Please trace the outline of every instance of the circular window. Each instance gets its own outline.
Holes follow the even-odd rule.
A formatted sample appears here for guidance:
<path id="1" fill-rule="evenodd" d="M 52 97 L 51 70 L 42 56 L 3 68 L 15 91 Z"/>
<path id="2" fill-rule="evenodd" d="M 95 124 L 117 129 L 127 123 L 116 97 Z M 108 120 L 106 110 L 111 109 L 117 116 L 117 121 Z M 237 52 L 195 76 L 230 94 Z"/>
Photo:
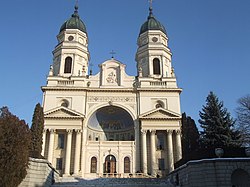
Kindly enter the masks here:
<path id="1" fill-rule="evenodd" d="M 157 37 L 153 37 L 152 40 L 153 42 L 157 42 L 158 40 L 158 38 Z"/>
<path id="2" fill-rule="evenodd" d="M 68 38 L 69 41 L 72 41 L 74 38 L 71 34 Z"/>
<path id="3" fill-rule="evenodd" d="M 162 101 L 157 101 L 156 106 L 155 104 L 155 108 L 164 108 L 164 105 Z"/>
<path id="4" fill-rule="evenodd" d="M 163 108 L 161 104 L 159 103 L 157 103 L 156 106 L 156 108 Z"/>
<path id="5" fill-rule="evenodd" d="M 61 106 L 68 108 L 69 104 L 70 103 L 66 100 L 63 100 L 61 104 Z"/>

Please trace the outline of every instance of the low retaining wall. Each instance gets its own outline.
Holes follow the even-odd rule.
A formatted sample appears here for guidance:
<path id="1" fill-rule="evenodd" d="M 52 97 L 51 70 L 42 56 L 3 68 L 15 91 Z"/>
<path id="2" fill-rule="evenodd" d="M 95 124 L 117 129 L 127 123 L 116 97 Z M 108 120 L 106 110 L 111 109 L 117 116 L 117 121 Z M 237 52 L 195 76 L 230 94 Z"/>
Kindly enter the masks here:
<path id="1" fill-rule="evenodd" d="M 170 181 L 174 186 L 189 187 L 223 187 L 242 186 L 250 187 L 250 158 L 217 158 L 215 159 L 207 159 L 192 161 L 187 162 L 187 163 L 173 171 L 168 177 L 168 181 Z"/>
<path id="2" fill-rule="evenodd" d="M 27 170 L 27 174 L 25 178 L 19 186 L 20 187 L 49 187 L 57 180 L 59 176 L 58 174 L 48 161 L 44 159 L 41 159 L 29 158 L 29 167 Z"/>

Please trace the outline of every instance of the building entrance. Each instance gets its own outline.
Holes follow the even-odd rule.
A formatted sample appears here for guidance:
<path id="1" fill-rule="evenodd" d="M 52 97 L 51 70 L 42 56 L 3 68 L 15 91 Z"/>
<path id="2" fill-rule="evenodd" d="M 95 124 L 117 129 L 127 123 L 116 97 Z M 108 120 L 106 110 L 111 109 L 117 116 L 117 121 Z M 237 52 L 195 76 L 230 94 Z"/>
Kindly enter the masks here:
<path id="1" fill-rule="evenodd" d="M 113 155 L 109 155 L 105 158 L 104 169 L 104 173 L 116 173 L 116 160 L 114 156 Z"/>

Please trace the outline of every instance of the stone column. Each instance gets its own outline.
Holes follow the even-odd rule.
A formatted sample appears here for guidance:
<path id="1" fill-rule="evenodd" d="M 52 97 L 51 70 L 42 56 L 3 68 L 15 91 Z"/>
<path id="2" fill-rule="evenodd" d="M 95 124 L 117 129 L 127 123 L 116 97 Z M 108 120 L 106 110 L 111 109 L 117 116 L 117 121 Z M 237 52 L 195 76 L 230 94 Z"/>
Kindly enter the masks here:
<path id="1" fill-rule="evenodd" d="M 46 155 L 44 155 L 45 153 L 45 149 L 46 141 L 46 137 L 47 129 L 43 129 L 43 135 L 42 140 L 43 142 L 42 147 L 42 151 L 41 155 L 44 156 Z"/>
<path id="2" fill-rule="evenodd" d="M 70 174 L 70 163 L 71 157 L 70 159 L 71 155 L 71 148 L 72 144 L 71 146 L 72 138 L 72 131 L 71 129 L 67 129 L 67 140 L 66 151 L 65 166 L 65 174 L 68 175 Z"/>
<path id="3" fill-rule="evenodd" d="M 175 161 L 179 161 L 182 157 L 182 153 L 181 138 L 181 131 L 180 130 L 176 130 L 176 144 L 177 156 L 177 160 Z"/>
<path id="4" fill-rule="evenodd" d="M 174 169 L 174 165 L 173 150 L 173 146 L 172 137 L 173 131 L 171 130 L 167 130 L 167 151 L 168 149 L 167 153 L 168 151 L 167 157 L 168 155 L 168 167 L 169 173 L 173 171 Z"/>
<path id="5" fill-rule="evenodd" d="M 135 129 L 134 127 L 135 131 L 135 163 L 134 161 L 135 168 L 135 172 L 140 170 L 140 159 L 141 161 L 140 156 L 140 133 L 139 124 L 138 121 L 135 125 Z"/>
<path id="6" fill-rule="evenodd" d="M 74 174 L 77 175 L 78 175 L 79 169 L 80 156 L 81 142 L 81 135 L 82 131 L 81 130 L 77 130 L 76 133 L 76 140 L 75 151 L 74 166 Z"/>
<path id="7" fill-rule="evenodd" d="M 48 156 L 48 160 L 52 165 L 53 163 L 53 159 L 54 145 L 54 137 L 55 129 L 50 129 L 50 136 L 49 143 Z"/>
<path id="8" fill-rule="evenodd" d="M 87 138 L 87 130 L 88 129 L 84 128 L 82 134 L 82 150 L 81 155 L 82 153 L 81 162 L 81 167 L 82 175 L 83 179 L 85 177 L 85 173 L 91 171 L 89 170 L 85 171 L 86 169 L 86 163 L 90 163 L 89 162 L 86 158 L 86 154 L 87 150 L 86 146 Z M 97 164 L 99 164 L 100 157 L 99 160 L 98 159 Z M 100 170 L 100 167 L 98 167 L 96 168 Z"/>
<path id="9" fill-rule="evenodd" d="M 155 138 L 156 131 L 154 129 L 153 131 L 152 129 L 150 138 L 151 140 L 151 174 L 152 176 L 156 176 L 156 160 L 155 153 L 156 151 Z"/>
<path id="10" fill-rule="evenodd" d="M 147 130 L 141 130 L 142 136 L 142 161 L 143 173 L 146 174 L 147 174 L 147 143 L 146 138 Z"/>

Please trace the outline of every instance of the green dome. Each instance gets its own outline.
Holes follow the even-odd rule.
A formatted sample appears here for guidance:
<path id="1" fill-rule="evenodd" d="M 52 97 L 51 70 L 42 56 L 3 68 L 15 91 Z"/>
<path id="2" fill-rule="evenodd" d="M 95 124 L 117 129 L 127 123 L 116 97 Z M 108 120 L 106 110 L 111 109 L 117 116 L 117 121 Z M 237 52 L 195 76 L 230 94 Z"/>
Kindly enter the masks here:
<path id="1" fill-rule="evenodd" d="M 150 12 L 148 18 L 148 20 L 141 26 L 140 33 L 139 35 L 147 31 L 152 30 L 159 30 L 166 34 L 167 35 L 165 27 L 154 17 L 152 12 L 152 8 L 150 8 Z"/>
<path id="2" fill-rule="evenodd" d="M 78 6 L 75 6 L 75 9 L 74 14 L 72 14 L 71 18 L 66 21 L 65 22 L 61 27 L 60 30 L 60 32 L 67 29 L 77 29 L 85 33 L 87 33 L 85 24 L 83 22 L 80 18 L 78 12 Z"/>

